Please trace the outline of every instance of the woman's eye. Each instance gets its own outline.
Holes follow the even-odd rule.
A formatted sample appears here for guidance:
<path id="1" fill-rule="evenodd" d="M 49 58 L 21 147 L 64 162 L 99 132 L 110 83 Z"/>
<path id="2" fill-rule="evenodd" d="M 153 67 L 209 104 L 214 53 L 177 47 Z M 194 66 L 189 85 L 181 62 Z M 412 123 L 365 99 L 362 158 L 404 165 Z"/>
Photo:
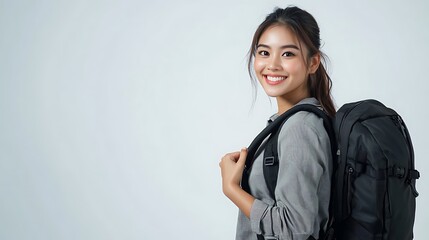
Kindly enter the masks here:
<path id="1" fill-rule="evenodd" d="M 295 54 L 291 52 L 285 52 L 284 54 L 283 52 L 283 56 L 288 57 L 295 56 Z"/>
<path id="2" fill-rule="evenodd" d="M 267 51 L 263 50 L 261 51 L 259 51 L 258 54 L 262 56 L 268 56 L 269 54 Z"/>

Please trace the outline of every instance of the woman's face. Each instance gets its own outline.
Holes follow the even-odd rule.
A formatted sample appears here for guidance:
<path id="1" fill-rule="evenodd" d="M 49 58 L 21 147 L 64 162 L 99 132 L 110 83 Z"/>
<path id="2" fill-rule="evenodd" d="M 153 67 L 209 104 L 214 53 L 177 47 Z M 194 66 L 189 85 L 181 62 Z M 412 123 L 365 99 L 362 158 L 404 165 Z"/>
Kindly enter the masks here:
<path id="1" fill-rule="evenodd" d="M 310 96 L 307 84 L 308 75 L 316 70 L 319 65 L 315 66 L 313 58 L 309 59 L 309 66 L 307 66 L 305 61 L 308 51 L 304 44 L 299 44 L 298 39 L 291 30 L 283 25 L 274 25 L 267 28 L 263 33 L 260 38 L 256 49 L 254 63 L 254 69 L 257 77 L 264 90 L 269 96 L 287 100 L 287 101 L 296 103 L 302 99 Z"/>

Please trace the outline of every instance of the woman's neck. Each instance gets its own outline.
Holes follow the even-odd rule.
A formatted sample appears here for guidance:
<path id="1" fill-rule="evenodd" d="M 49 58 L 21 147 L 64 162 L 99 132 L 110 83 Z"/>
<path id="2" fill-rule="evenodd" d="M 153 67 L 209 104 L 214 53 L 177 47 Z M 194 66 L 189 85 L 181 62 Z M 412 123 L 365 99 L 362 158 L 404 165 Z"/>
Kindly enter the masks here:
<path id="1" fill-rule="evenodd" d="M 278 113 L 280 115 L 285 112 L 291 108 L 299 102 L 306 98 L 310 98 L 310 94 L 303 94 L 302 96 L 290 97 L 280 96 L 275 99 L 277 99 Z"/>

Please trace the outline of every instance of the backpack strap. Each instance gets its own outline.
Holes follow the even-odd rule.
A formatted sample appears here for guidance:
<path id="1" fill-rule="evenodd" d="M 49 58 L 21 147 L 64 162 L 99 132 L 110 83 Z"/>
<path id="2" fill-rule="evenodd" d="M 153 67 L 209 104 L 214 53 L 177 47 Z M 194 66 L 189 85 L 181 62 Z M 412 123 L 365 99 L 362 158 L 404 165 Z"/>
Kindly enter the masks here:
<path id="1" fill-rule="evenodd" d="M 279 167 L 278 150 L 278 139 L 281 127 L 277 131 L 270 136 L 265 147 L 263 163 L 263 168 L 264 178 L 271 197 L 275 200 L 275 190 L 277 183 Z M 323 119 L 323 123 L 329 137 L 330 141 L 332 158 L 333 158 L 334 170 L 336 169 L 336 152 L 337 148 L 333 126 L 331 118 L 324 112 L 317 107 L 313 105 L 308 104 L 304 108 L 300 108 L 300 111 L 305 111 L 313 113 L 317 115 L 318 117 Z M 330 216 L 326 232 L 321 228 L 319 232 L 319 239 L 333 239 L 333 210 L 332 201 L 330 201 L 329 210 L 329 214 Z M 285 119 L 281 126 L 285 123 L 287 119 Z M 315 240 L 311 235 L 309 238 Z M 331 192 L 331 198 L 332 196 L 332 190 Z M 331 185 L 335 184 L 333 182 Z M 299 105 L 295 107 L 299 107 Z"/>
<path id="2" fill-rule="evenodd" d="M 264 140 L 269 136 L 269 138 L 265 146 L 263 165 L 264 178 L 272 198 L 275 199 L 275 190 L 277 182 L 279 168 L 278 151 L 277 146 L 278 138 L 281 127 L 287 120 L 290 117 L 294 114 L 300 111 L 307 111 L 316 114 L 318 117 L 323 119 L 323 123 L 330 139 L 332 155 L 333 159 L 336 155 L 336 151 L 337 147 L 333 128 L 332 121 L 328 115 L 316 106 L 311 104 L 299 104 L 290 109 L 278 117 L 272 122 L 253 140 L 248 149 L 248 153 L 246 161 L 241 184 L 243 189 L 248 192 L 250 192 L 248 183 L 248 179 L 251 167 L 255 158 L 255 154 Z M 257 235 L 258 240 L 265 238 L 261 235 Z M 332 217 L 332 206 L 329 207 L 330 214 Z M 320 236 L 324 235 L 322 228 L 319 235 Z M 334 170 L 335 168 L 336 161 L 334 159 Z M 332 224 L 330 223 L 328 227 L 330 228 Z M 312 240 L 312 237 L 308 238 Z"/>
<path id="3" fill-rule="evenodd" d="M 263 167 L 264 177 L 272 198 L 275 199 L 275 189 L 276 187 L 279 168 L 278 151 L 278 139 L 281 127 L 276 130 L 276 132 L 271 135 L 266 144 L 264 154 Z M 313 113 L 317 115 L 318 117 L 323 119 L 323 123 L 326 130 L 330 139 L 332 156 L 336 155 L 336 147 L 335 136 L 333 130 L 332 122 L 325 112 L 324 112 L 317 107 L 313 105 L 309 104 L 305 104 L 305 106 L 301 107 L 303 105 L 297 105 L 296 107 L 298 111 L 305 111 Z M 281 126 L 285 123 L 287 119 L 285 119 Z"/>
<path id="4" fill-rule="evenodd" d="M 254 161 L 256 152 L 264 140 L 273 133 L 276 133 L 283 123 L 291 116 L 297 112 L 302 111 L 306 111 L 315 113 L 319 117 L 323 118 L 324 125 L 330 137 L 331 143 L 331 147 L 335 153 L 336 147 L 335 137 L 331 121 L 327 114 L 314 105 L 310 104 L 300 104 L 293 107 L 284 113 L 282 114 L 269 124 L 266 128 L 261 131 L 248 147 L 248 153 L 245 164 L 241 185 L 245 191 L 250 193 L 250 191 L 248 183 L 248 179 L 250 172 L 251 167 Z"/>
<path id="5" fill-rule="evenodd" d="M 275 190 L 277 182 L 278 176 L 279 167 L 278 150 L 277 146 L 280 129 L 272 134 L 268 140 L 265 146 L 263 162 L 263 173 L 266 184 L 270 194 L 271 198 L 275 200 Z"/>

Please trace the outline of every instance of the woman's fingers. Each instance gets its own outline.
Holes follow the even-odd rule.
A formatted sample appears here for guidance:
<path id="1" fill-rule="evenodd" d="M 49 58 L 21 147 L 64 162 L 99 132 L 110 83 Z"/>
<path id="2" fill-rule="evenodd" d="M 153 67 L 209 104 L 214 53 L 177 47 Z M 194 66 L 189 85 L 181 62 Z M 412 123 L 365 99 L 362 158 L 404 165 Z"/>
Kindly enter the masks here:
<path id="1" fill-rule="evenodd" d="M 221 165 L 225 162 L 233 162 L 241 165 L 244 166 L 247 155 L 247 148 L 242 148 L 241 151 L 240 151 L 229 153 L 225 155 L 222 158 L 219 164 L 219 166 L 223 166 Z"/>
<path id="2" fill-rule="evenodd" d="M 237 163 L 244 166 L 244 165 L 246 161 L 247 155 L 248 151 L 247 153 L 247 148 L 242 148 L 240 152 L 239 158 L 237 162 Z"/>
<path id="3" fill-rule="evenodd" d="M 237 162 L 240 156 L 240 152 L 231 152 L 233 153 L 229 153 L 225 155 L 222 159 L 222 161 L 224 160 L 228 160 L 232 161 Z"/>
<path id="4" fill-rule="evenodd" d="M 241 180 L 244 167 L 247 155 L 247 149 L 242 147 L 241 151 L 234 152 L 226 154 L 221 160 L 219 164 L 221 171 L 222 180 L 224 193 L 229 193 L 231 188 L 234 187 L 239 186 Z"/>

